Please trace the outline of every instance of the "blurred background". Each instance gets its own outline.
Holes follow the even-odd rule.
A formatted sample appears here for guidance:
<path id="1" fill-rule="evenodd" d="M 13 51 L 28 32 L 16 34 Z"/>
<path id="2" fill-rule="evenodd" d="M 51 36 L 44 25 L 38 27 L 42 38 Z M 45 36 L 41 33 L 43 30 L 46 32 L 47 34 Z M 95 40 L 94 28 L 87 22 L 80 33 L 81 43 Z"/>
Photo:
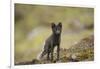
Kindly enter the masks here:
<path id="1" fill-rule="evenodd" d="M 15 7 L 15 11 L 14 15 L 15 19 L 15 32 L 14 30 L 15 38 L 15 54 L 14 59 L 15 57 L 15 63 L 19 62 L 28 61 L 29 61 L 35 58 L 39 55 L 43 48 L 45 40 L 52 34 L 51 25 L 52 21 L 53 22 L 57 24 L 59 23 L 57 22 L 62 22 L 62 27 L 63 27 L 62 31 L 61 40 L 61 48 L 65 48 L 67 49 L 69 48 L 78 42 L 82 39 L 90 35 L 93 35 L 94 33 L 93 29 L 94 27 L 94 9 L 92 8 L 73 7 L 55 6 L 41 5 L 37 5 L 21 4 L 17 4 L 16 2 Z"/>

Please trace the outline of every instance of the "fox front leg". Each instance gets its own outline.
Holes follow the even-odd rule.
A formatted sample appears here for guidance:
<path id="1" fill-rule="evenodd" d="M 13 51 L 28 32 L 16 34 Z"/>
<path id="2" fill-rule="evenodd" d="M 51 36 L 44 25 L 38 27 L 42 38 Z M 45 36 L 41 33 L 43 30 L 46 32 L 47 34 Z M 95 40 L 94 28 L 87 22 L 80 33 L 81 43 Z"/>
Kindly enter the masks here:
<path id="1" fill-rule="evenodd" d="M 53 60 L 53 52 L 54 46 L 53 48 L 53 43 L 51 43 L 51 63 Z"/>
<path id="2" fill-rule="evenodd" d="M 49 55 L 50 53 L 48 49 L 47 56 L 47 60 L 51 60 L 50 59 Z"/>
<path id="3" fill-rule="evenodd" d="M 57 50 L 57 60 L 59 60 L 59 59 L 60 51 L 59 53 L 60 49 L 60 47 L 58 43 Z"/>

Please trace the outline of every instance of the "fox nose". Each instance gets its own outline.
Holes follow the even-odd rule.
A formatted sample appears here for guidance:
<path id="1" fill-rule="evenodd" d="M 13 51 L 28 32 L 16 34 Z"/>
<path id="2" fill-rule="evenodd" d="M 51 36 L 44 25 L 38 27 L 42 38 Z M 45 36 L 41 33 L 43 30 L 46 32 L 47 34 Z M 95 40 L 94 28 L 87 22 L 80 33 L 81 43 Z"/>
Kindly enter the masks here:
<path id="1" fill-rule="evenodd" d="M 58 30 L 55 32 L 58 34 L 61 32 Z"/>

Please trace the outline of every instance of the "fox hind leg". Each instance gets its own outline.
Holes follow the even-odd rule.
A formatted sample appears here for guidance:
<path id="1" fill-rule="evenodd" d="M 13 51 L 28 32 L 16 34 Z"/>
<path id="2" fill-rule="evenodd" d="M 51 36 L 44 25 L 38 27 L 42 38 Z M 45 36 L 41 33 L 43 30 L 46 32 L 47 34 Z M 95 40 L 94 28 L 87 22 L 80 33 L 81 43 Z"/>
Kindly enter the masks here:
<path id="1" fill-rule="evenodd" d="M 46 55 L 46 51 L 44 50 L 41 55 L 40 58 L 43 58 L 44 55 Z"/>

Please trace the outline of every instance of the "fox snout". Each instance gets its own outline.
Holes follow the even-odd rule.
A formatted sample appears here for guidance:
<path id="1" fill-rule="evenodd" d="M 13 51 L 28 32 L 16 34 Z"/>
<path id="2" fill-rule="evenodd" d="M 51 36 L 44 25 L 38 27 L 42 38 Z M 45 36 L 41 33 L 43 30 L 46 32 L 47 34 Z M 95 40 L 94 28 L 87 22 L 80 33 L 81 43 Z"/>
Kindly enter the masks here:
<path id="1" fill-rule="evenodd" d="M 57 29 L 56 34 L 60 34 L 60 30 L 58 30 Z"/>

